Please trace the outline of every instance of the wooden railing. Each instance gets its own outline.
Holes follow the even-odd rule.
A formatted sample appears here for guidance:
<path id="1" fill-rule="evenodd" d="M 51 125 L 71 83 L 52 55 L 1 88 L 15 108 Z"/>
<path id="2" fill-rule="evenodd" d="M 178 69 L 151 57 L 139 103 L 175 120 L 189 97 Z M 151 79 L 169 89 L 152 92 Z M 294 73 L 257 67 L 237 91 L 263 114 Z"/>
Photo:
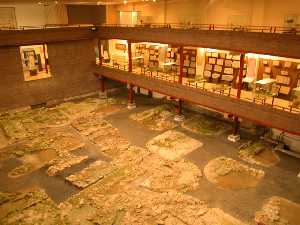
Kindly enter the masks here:
<path id="1" fill-rule="evenodd" d="M 275 26 L 253 26 L 235 25 L 213 24 L 204 24 L 182 23 L 146 23 L 134 25 L 130 24 L 111 24 L 108 23 L 104 24 L 76 24 L 72 25 L 58 24 L 51 24 L 36 26 L 17 26 L 19 27 L 0 26 L 0 30 L 20 30 L 43 29 L 49 29 L 71 27 L 86 27 L 90 28 L 97 27 L 141 27 L 158 28 L 175 29 L 179 29 L 208 30 L 215 31 L 220 30 L 225 31 L 248 32 L 276 33 L 280 33 L 298 35 L 300 34 L 300 26 L 289 27 Z"/>

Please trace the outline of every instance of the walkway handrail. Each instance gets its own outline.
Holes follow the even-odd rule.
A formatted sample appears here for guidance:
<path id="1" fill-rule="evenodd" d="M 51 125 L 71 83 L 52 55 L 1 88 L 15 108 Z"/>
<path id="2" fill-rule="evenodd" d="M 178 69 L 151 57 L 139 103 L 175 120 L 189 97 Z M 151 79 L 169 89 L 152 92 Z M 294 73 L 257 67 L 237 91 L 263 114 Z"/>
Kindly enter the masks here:
<path id="1" fill-rule="evenodd" d="M 254 26 L 250 25 L 248 26 L 240 25 L 236 25 L 230 24 L 232 25 L 218 24 L 205 24 L 183 23 L 146 23 L 134 25 L 130 24 L 116 24 L 104 23 L 102 24 L 76 24 L 72 25 L 64 24 L 50 24 L 38 26 L 20 26 L 18 27 L 0 26 L 0 30 L 20 30 L 43 29 L 68 28 L 80 28 L 87 27 L 85 28 L 98 27 L 119 27 L 138 28 L 142 27 L 149 28 L 153 28 L 176 29 L 187 29 L 200 30 L 223 31 L 227 31 L 250 32 L 275 33 L 298 35 L 300 34 L 300 27 L 299 25 L 292 27 L 270 26 Z"/>

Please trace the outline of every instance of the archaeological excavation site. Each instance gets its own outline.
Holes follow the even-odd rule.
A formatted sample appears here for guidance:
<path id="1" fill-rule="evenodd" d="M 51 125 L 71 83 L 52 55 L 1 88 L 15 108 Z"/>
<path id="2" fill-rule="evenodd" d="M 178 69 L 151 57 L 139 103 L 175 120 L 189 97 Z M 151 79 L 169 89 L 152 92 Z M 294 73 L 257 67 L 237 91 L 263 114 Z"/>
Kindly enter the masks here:
<path id="1" fill-rule="evenodd" d="M 124 0 L 45 0 L 41 1 L 27 0 L 0 1 L 0 225 L 300 225 L 300 5 L 298 0 Z"/>

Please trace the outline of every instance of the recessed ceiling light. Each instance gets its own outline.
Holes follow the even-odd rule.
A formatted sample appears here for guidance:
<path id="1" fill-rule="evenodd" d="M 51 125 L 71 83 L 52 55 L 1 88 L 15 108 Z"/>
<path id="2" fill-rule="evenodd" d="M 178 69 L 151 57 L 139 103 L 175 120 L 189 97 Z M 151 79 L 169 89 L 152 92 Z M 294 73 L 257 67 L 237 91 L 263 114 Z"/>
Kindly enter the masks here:
<path id="1" fill-rule="evenodd" d="M 126 4 L 127 4 L 127 0 L 124 0 L 123 3 Z"/>

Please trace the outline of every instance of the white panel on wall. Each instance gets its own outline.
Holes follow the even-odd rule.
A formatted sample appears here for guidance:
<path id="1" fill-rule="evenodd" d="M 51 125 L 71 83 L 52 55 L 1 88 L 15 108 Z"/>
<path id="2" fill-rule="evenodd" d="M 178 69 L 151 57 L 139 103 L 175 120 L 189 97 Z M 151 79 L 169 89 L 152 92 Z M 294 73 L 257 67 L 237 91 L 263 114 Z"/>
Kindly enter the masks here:
<path id="1" fill-rule="evenodd" d="M 15 13 L 15 8 L 13 7 L 0 7 L 0 27 L 16 27 L 17 25 Z"/>
<path id="2" fill-rule="evenodd" d="M 127 25 L 135 25 L 139 23 L 140 21 L 140 13 L 136 11 L 120 11 L 119 16 L 119 20 L 120 24 Z"/>
<path id="3" fill-rule="evenodd" d="M 49 5 L 45 5 L 45 23 L 48 24 L 68 24 L 68 15 L 66 6 L 62 4 L 53 4 Z"/>

